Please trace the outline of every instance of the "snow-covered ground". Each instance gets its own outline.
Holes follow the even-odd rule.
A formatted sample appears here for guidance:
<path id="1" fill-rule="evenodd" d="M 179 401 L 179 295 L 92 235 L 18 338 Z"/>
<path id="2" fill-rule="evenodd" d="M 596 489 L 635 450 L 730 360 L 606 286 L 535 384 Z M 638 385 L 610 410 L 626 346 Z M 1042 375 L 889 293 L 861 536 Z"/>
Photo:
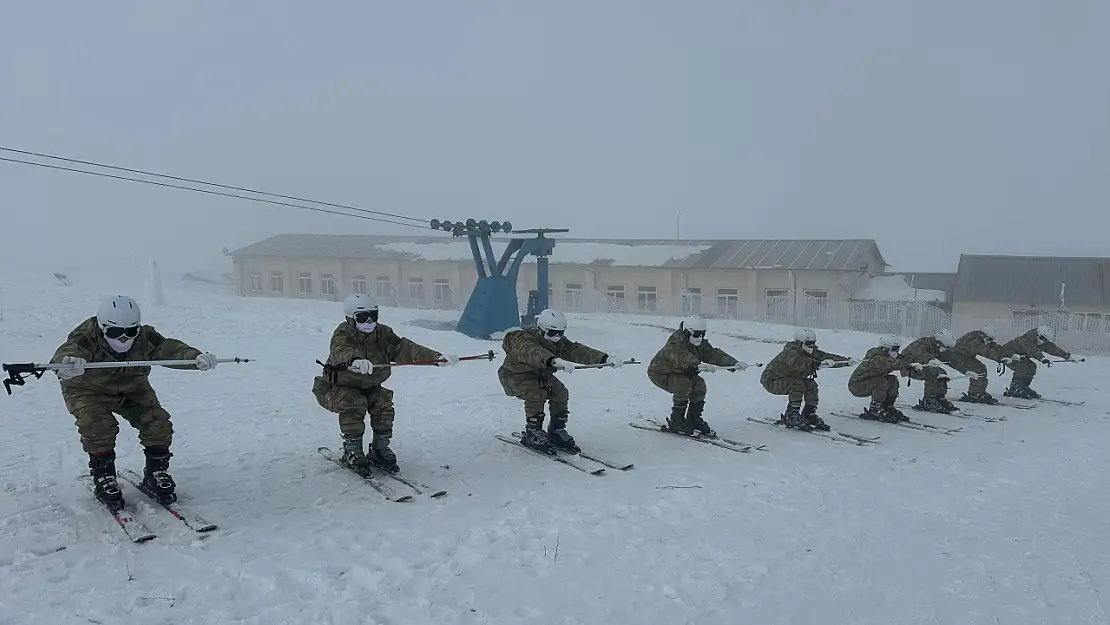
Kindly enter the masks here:
<path id="1" fill-rule="evenodd" d="M 499 360 L 462 363 L 456 368 L 405 368 L 392 376 L 397 412 L 395 447 L 405 472 L 451 492 L 444 499 L 392 503 L 315 453 L 317 445 L 339 446 L 336 418 L 318 407 L 309 391 L 341 309 L 335 303 L 247 299 L 166 282 L 167 307 L 146 309 L 146 319 L 165 333 L 221 355 L 259 358 L 206 373 L 156 370 L 151 379 L 176 422 L 173 470 L 184 503 L 221 526 L 201 538 L 127 489 L 157 539 L 137 546 L 127 541 L 79 481 L 87 462 L 53 376 L 30 381 L 0 404 L 0 624 L 170 623 L 595 624 L 877 623 L 1108 623 L 1101 592 L 1110 592 L 1107 478 L 1110 473 L 1109 368 L 1105 359 L 1041 370 L 1033 386 L 1046 395 L 1087 401 L 1081 408 L 1042 404 L 1029 411 L 977 407 L 977 412 L 1009 416 L 994 424 L 911 412 L 916 420 L 965 428 L 949 436 L 827 417 L 836 428 L 883 436 L 878 446 L 857 447 L 750 423 L 745 416 L 777 416 L 784 400 L 762 392 L 757 370 L 711 374 L 707 418 L 723 435 L 770 446 L 746 455 L 632 429 L 626 423 L 637 416 L 664 417 L 670 400 L 647 381 L 643 367 L 578 372 L 565 378 L 572 392 L 571 430 L 588 450 L 637 463 L 633 470 L 591 477 L 493 439 L 522 425 L 522 405 L 502 394 L 495 373 Z M 46 360 L 72 327 L 93 313 L 102 295 L 122 289 L 142 298 L 143 285 L 129 277 L 63 287 L 40 275 L 1 274 L 0 361 Z M 673 319 L 574 315 L 570 332 L 575 339 L 647 361 L 661 344 Z M 382 318 L 404 335 L 440 350 L 475 355 L 501 346 L 427 328 L 458 313 L 388 309 Z M 751 363 L 768 361 L 793 329 L 749 323 L 710 322 L 713 343 Z M 863 403 L 846 392 L 847 369 L 821 373 L 822 411 L 858 409 Z M 821 332 L 822 347 L 858 358 L 876 339 L 867 334 Z M 142 470 L 135 432 L 123 423 L 118 445 L 121 466 Z M 991 378 L 991 390 L 1000 395 L 1008 376 Z M 905 400 L 917 400 L 920 385 L 903 388 Z"/>

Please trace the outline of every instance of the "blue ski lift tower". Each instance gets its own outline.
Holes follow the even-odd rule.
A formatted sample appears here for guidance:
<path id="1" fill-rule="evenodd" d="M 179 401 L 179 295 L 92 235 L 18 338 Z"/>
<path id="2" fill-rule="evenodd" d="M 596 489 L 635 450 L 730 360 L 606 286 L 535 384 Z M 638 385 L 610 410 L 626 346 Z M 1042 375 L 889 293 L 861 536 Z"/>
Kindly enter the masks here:
<path id="1" fill-rule="evenodd" d="M 449 232 L 455 237 L 467 236 L 479 277 L 456 328 L 458 332 L 477 339 L 490 339 L 494 333 L 530 324 L 537 314 L 548 306 L 548 258 L 553 252 L 555 241 L 545 237 L 545 233 L 566 233 L 569 229 L 531 229 L 514 231 L 510 222 L 503 222 L 468 219 L 464 222 L 432 220 L 429 225 L 434 229 Z M 520 265 L 529 254 L 537 257 L 537 289 L 530 294 L 528 314 L 522 318 L 519 313 L 516 290 Z M 535 238 L 513 238 L 499 258 L 495 255 L 490 238 L 493 233 L 534 234 Z"/>

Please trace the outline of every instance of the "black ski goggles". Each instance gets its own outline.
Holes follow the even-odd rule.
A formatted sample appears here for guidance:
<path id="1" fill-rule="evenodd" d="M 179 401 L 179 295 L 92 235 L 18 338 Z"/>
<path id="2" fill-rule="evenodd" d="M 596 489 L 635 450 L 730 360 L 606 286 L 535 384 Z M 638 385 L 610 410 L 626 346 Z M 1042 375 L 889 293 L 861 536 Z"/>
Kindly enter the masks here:
<path id="1" fill-rule="evenodd" d="M 565 330 L 549 329 L 545 331 L 545 336 L 552 337 L 561 337 L 565 335 Z"/>
<path id="2" fill-rule="evenodd" d="M 359 311 L 354 314 L 352 318 L 354 319 L 356 323 L 363 324 L 370 322 L 378 322 L 379 311 L 375 310 L 369 311 Z"/>
<path id="3" fill-rule="evenodd" d="M 123 327 L 112 326 L 104 328 L 104 333 L 106 337 L 114 340 L 118 340 L 122 337 L 133 338 L 137 337 L 141 327 L 137 326 Z"/>
<path id="4" fill-rule="evenodd" d="M 707 332 L 703 330 L 699 331 L 691 331 L 687 330 L 691 337 L 696 338 L 704 338 Z"/>
<path id="5" fill-rule="evenodd" d="M 803 341 L 801 344 L 805 347 L 813 349 L 816 348 L 816 341 Z"/>

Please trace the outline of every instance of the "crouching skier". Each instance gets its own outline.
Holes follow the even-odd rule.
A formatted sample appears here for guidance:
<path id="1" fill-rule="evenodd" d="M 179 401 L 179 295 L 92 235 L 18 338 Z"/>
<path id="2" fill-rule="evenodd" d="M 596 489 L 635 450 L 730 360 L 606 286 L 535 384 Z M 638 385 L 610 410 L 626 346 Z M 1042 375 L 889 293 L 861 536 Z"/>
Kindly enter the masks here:
<path id="1" fill-rule="evenodd" d="M 672 394 L 673 400 L 671 414 L 664 429 L 673 433 L 690 436 L 696 434 L 716 438 L 716 433 L 703 418 L 707 385 L 699 373 L 712 372 L 720 368 L 734 367 L 733 371 L 746 369 L 747 365 L 738 361 L 727 353 L 711 345 L 706 337 L 707 329 L 706 321 L 701 316 L 687 316 L 648 365 L 647 376 L 654 385 Z"/>
<path id="2" fill-rule="evenodd" d="M 159 360 L 195 360 L 195 364 L 169 366 L 174 369 L 209 370 L 217 366 L 217 358 L 212 353 L 204 353 L 179 340 L 164 337 L 149 325 L 141 325 L 141 309 L 132 298 L 117 295 L 104 299 L 95 315 L 76 327 L 54 354 L 51 363 L 66 365 L 56 370 L 67 409 L 74 416 L 83 449 L 88 455 L 95 496 L 111 509 L 118 510 L 125 505 L 117 480 L 115 466 L 115 444 L 119 429 L 115 414 L 121 416 L 136 430 L 146 458 L 142 484 L 164 503 L 176 502 L 175 483 L 168 472 L 173 430 L 170 415 L 162 406 L 149 381 L 150 367 L 86 368 L 89 362 L 117 362 Z"/>
<path id="3" fill-rule="evenodd" d="M 831 429 L 817 414 L 819 399 L 818 385 L 816 380 L 818 368 L 827 367 L 841 367 L 852 362 L 849 358 L 818 349 L 814 329 L 800 328 L 794 332 L 794 341 L 784 345 L 784 349 L 767 364 L 759 380 L 766 391 L 774 395 L 788 395 L 787 411 L 780 416 L 781 423 L 788 428 L 813 429 L 827 431 Z"/>
<path id="4" fill-rule="evenodd" d="M 315 377 L 312 392 L 321 407 L 338 415 L 339 427 L 343 442 L 343 462 L 361 475 L 369 475 L 371 464 L 391 473 L 399 472 L 396 455 L 390 448 L 395 413 L 392 391 L 381 385 L 391 376 L 390 362 L 399 361 L 437 361 L 438 367 L 458 364 L 458 356 L 445 355 L 397 335 L 389 326 L 379 323 L 379 308 L 374 298 L 365 294 L 352 294 L 343 301 L 344 321 L 337 326 L 331 337 L 329 355 L 322 375 Z M 368 457 L 364 445 L 365 422 L 368 412 L 373 435 Z"/>
<path id="5" fill-rule="evenodd" d="M 956 345 L 956 339 L 949 329 L 942 329 L 931 337 L 922 337 L 908 344 L 901 353 L 903 360 L 909 362 L 904 372 L 909 378 L 923 381 L 924 385 L 923 396 L 916 406 L 919 410 L 947 414 L 958 410 L 947 398 L 948 376 L 942 365 L 947 359 L 949 350 Z"/>
<path id="6" fill-rule="evenodd" d="M 559 448 L 574 454 L 581 450 L 566 429 L 569 413 L 569 392 L 564 384 L 555 377 L 554 372 L 573 373 L 576 364 L 610 364 L 615 367 L 623 366 L 623 360 L 566 338 L 567 320 L 561 312 L 547 308 L 538 315 L 535 328 L 510 331 L 503 338 L 504 361 L 498 370 L 498 377 L 506 395 L 523 400 L 526 422 L 521 441 L 523 445 L 551 455 L 556 455 Z M 547 432 L 543 431 L 545 403 L 550 407 L 551 417 Z"/>
<path id="7" fill-rule="evenodd" d="M 1025 399 L 1038 399 L 1042 396 L 1030 387 L 1037 370 L 1036 360 L 1047 366 L 1051 366 L 1052 361 L 1045 356 L 1049 354 L 1065 360 L 1072 360 L 1072 354 L 1054 344 L 1055 332 L 1051 327 L 1042 325 L 1012 339 L 1000 349 L 1001 353 L 1013 357 L 1002 359 L 1013 372 L 1011 383 L 1004 392 L 1003 396 Z"/>
<path id="8" fill-rule="evenodd" d="M 853 372 L 848 383 L 848 389 L 853 396 L 862 398 L 871 397 L 870 406 L 859 416 L 863 419 L 895 423 L 910 420 L 893 405 L 899 395 L 899 381 L 892 373 L 908 368 L 908 363 L 900 356 L 901 341 L 897 336 L 890 334 L 880 336 L 878 347 L 871 348 Z"/>

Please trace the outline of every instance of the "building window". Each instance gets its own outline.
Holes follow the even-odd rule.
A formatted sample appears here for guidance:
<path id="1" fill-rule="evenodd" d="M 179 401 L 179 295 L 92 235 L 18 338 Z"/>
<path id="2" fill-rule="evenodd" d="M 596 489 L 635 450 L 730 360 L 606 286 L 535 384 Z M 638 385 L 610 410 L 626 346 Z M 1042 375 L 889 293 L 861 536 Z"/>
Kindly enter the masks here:
<path id="1" fill-rule="evenodd" d="M 682 294 L 682 312 L 686 315 L 702 315 L 702 292 L 700 287 L 687 287 Z"/>
<path id="2" fill-rule="evenodd" d="M 723 318 L 736 318 L 738 315 L 738 289 L 734 288 L 717 288 L 717 316 Z"/>
<path id="3" fill-rule="evenodd" d="M 420 301 L 424 299 L 424 289 L 423 278 L 409 278 L 409 298 L 413 300 Z"/>
<path id="4" fill-rule="evenodd" d="M 583 307 L 582 300 L 582 283 L 565 283 L 565 306 L 569 309 L 580 309 Z"/>
<path id="5" fill-rule="evenodd" d="M 271 292 L 283 293 L 284 289 L 283 280 L 284 275 L 280 272 L 270 272 L 269 281 Z"/>
<path id="6" fill-rule="evenodd" d="M 249 289 L 253 292 L 261 292 L 263 289 L 263 278 L 261 273 L 253 271 L 249 273 Z"/>
<path id="7" fill-rule="evenodd" d="M 827 312 L 828 290 L 804 290 L 803 295 L 804 317 L 808 320 L 824 321 L 827 317 Z"/>
<path id="8" fill-rule="evenodd" d="M 656 287 L 652 286 L 638 286 L 637 291 L 637 304 L 640 312 L 652 312 L 656 311 L 657 295 Z"/>
<path id="9" fill-rule="evenodd" d="M 312 297 L 312 276 L 308 273 L 298 272 L 298 295 L 301 297 Z"/>
<path id="10" fill-rule="evenodd" d="M 609 312 L 623 312 L 625 309 L 625 289 L 623 285 L 606 285 L 606 295 Z"/>
<path id="11" fill-rule="evenodd" d="M 764 317 L 770 319 L 784 319 L 788 317 L 788 310 L 789 290 L 785 289 L 765 289 L 765 310 Z"/>
<path id="12" fill-rule="evenodd" d="M 367 294 L 367 281 L 365 275 L 355 275 L 352 280 L 352 293 L 359 294 Z"/>
<path id="13" fill-rule="evenodd" d="M 393 291 L 390 276 L 386 275 L 378 275 L 375 280 L 376 284 L 376 295 L 381 298 L 393 298 Z"/>
<path id="14" fill-rule="evenodd" d="M 433 299 L 436 303 L 443 304 L 449 304 L 451 299 L 450 294 L 450 282 L 448 279 L 436 278 L 433 281 Z"/>
<path id="15" fill-rule="evenodd" d="M 321 294 L 324 296 L 333 298 L 337 296 L 338 292 L 337 282 L 333 274 L 321 274 Z"/>

